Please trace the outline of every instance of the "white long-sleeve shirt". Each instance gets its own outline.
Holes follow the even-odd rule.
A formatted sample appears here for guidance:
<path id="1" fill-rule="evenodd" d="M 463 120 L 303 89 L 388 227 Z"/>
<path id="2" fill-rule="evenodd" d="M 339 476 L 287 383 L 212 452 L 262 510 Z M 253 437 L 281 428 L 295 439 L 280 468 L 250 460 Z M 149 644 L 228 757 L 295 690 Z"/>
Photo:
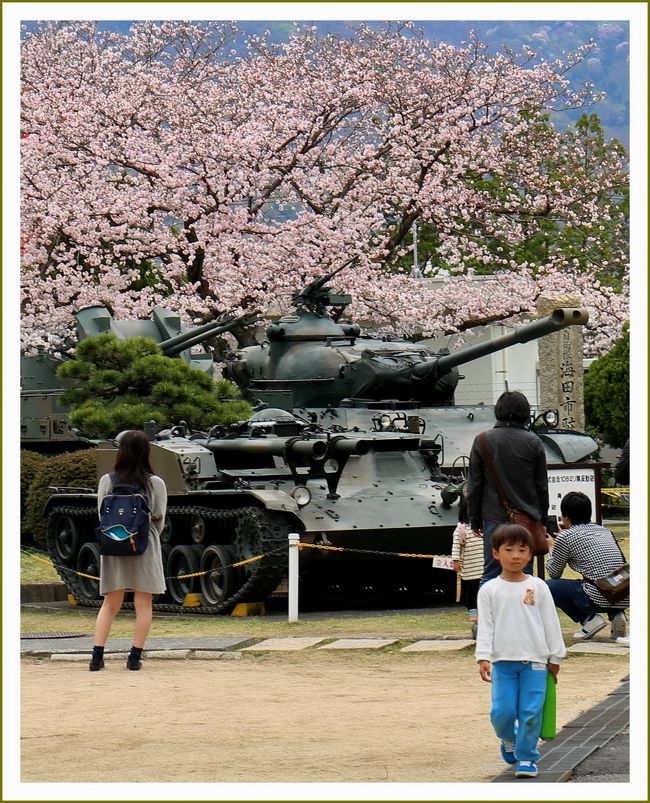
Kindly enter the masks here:
<path id="1" fill-rule="evenodd" d="M 500 661 L 526 661 L 544 663 L 559 663 L 566 654 L 566 650 L 557 613 L 550 590 L 544 581 L 534 576 L 527 576 L 523 581 L 509 582 L 500 576 L 482 584 L 478 594 L 478 630 L 475 655 L 477 661 L 487 660 L 493 663 Z"/>

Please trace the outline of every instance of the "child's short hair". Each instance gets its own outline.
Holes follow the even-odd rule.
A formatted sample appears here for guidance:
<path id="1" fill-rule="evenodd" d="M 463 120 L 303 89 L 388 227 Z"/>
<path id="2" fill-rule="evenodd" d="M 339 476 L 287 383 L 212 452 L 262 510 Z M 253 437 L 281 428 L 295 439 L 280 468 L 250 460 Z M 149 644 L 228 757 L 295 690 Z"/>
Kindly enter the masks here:
<path id="1" fill-rule="evenodd" d="M 498 550 L 502 545 L 507 544 L 511 545 L 522 544 L 528 547 L 532 553 L 534 544 L 532 534 L 525 528 L 519 524 L 501 524 L 490 536 L 491 545 L 493 549 Z"/>

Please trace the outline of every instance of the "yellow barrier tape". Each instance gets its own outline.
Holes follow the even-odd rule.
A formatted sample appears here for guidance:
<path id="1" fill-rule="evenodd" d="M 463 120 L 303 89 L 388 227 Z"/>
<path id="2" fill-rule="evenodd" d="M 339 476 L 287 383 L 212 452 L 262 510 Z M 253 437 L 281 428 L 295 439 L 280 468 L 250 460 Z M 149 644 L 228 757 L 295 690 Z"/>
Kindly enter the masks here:
<path id="1" fill-rule="evenodd" d="M 617 489 L 609 488 L 605 488 L 601 489 L 601 493 L 607 496 L 620 497 L 628 498 L 630 493 L 630 488 L 615 488 Z"/>
<path id="2" fill-rule="evenodd" d="M 51 559 L 45 559 L 33 554 L 34 553 L 27 552 L 25 551 L 22 553 L 37 560 L 39 560 L 44 563 L 46 563 L 50 565 L 54 565 Z"/>
<path id="3" fill-rule="evenodd" d="M 318 544 L 313 544 L 309 543 L 299 542 L 298 545 L 299 549 L 308 548 L 312 548 L 325 550 L 336 551 L 345 551 L 345 548 L 341 547 L 337 547 Z"/>
<path id="4" fill-rule="evenodd" d="M 300 542 L 298 545 L 300 549 L 305 548 L 310 548 L 333 551 L 362 551 L 369 552 L 372 550 L 358 550 L 341 547 L 337 547 L 319 544 L 315 544 Z M 414 558 L 421 558 L 432 559 L 436 557 L 440 557 L 439 555 L 427 554 L 405 553 L 388 553 L 397 557 Z M 378 554 L 382 554 L 380 551 Z"/>
<path id="5" fill-rule="evenodd" d="M 50 565 L 56 567 L 57 565 L 50 559 L 46 559 L 27 551 L 23 551 L 23 555 L 24 554 L 34 559 Z M 93 580 L 98 580 L 99 582 L 100 578 L 95 576 L 83 573 L 75 570 L 69 569 L 66 567 L 60 567 L 64 570 L 75 574 L 78 576 Z"/>
<path id="6" fill-rule="evenodd" d="M 227 568 L 233 568 L 237 567 L 253 562 L 257 561 L 262 559 L 266 555 L 260 555 L 231 564 Z M 172 579 L 186 579 L 195 577 L 204 576 L 211 573 L 214 569 L 204 571 L 181 575 L 176 576 Z"/>
<path id="7" fill-rule="evenodd" d="M 203 571 L 180 575 L 167 579 L 188 579 L 201 576 L 204 576 L 215 570 L 207 570 Z M 231 564 L 228 568 L 233 568 L 237 567 L 260 560 L 266 556 L 264 554 L 256 556 Z M 85 578 L 100 581 L 99 577 L 87 574 L 71 569 L 67 567 L 61 566 L 63 570 Z M 23 554 L 55 567 L 58 566 L 50 559 L 45 559 L 24 550 Z"/>

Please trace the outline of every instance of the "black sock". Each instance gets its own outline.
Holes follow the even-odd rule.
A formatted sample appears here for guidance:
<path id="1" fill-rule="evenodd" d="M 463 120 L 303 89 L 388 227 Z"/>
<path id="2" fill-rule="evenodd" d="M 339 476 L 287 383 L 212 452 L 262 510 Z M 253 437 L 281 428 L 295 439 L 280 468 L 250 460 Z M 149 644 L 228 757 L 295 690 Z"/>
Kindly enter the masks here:
<path id="1" fill-rule="evenodd" d="M 103 657 L 104 653 L 104 646 L 93 645 L 93 657 Z"/>
<path id="2" fill-rule="evenodd" d="M 133 646 L 131 648 L 131 656 L 135 658 L 140 659 L 141 657 L 143 648 L 140 648 Z"/>

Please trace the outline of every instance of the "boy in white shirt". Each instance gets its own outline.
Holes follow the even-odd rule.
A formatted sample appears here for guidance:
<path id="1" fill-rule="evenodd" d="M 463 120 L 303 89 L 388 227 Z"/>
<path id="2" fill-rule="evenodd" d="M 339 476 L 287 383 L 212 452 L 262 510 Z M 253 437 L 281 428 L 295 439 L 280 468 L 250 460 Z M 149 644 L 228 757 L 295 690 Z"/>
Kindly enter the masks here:
<path id="1" fill-rule="evenodd" d="M 548 671 L 557 680 L 560 662 L 566 651 L 556 610 L 549 588 L 543 580 L 523 573 L 524 567 L 531 561 L 533 544 L 531 534 L 519 524 L 503 524 L 492 535 L 492 554 L 501 566 L 501 575 L 481 585 L 478 596 L 478 630 L 475 654 L 481 679 L 492 684 L 491 724 L 501 741 L 501 755 L 508 764 L 516 764 L 515 776 L 519 778 L 536 777 L 538 772 L 536 762 L 540 755 L 537 745 L 540 734 Z"/>

